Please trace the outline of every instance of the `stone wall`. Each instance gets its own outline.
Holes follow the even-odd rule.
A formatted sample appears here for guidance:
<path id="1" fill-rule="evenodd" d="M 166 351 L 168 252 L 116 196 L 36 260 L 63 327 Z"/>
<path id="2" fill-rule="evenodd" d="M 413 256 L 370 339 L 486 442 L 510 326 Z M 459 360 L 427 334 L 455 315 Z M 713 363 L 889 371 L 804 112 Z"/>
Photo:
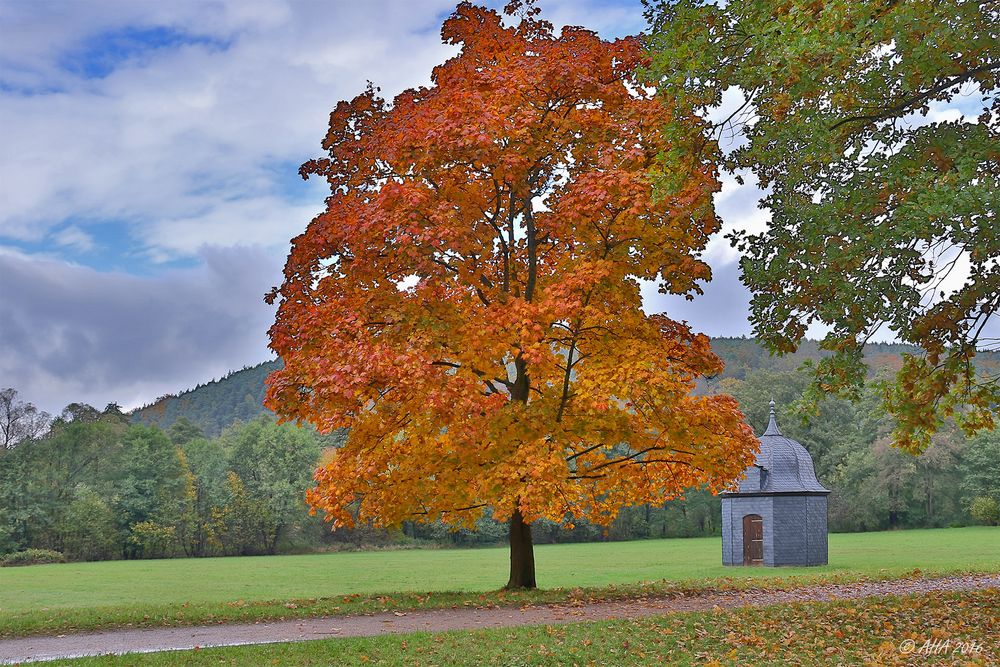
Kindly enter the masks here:
<path id="1" fill-rule="evenodd" d="M 827 497 L 823 495 L 809 495 L 776 494 L 753 496 L 725 496 L 722 500 L 723 565 L 743 565 L 743 517 L 749 514 L 758 514 L 763 518 L 763 552 L 765 566 L 786 565 L 825 565 L 828 561 L 827 518 Z"/>
<path id="2" fill-rule="evenodd" d="M 743 517 L 750 514 L 757 514 L 762 517 L 763 527 L 763 545 L 764 565 L 773 565 L 774 522 L 773 517 L 773 496 L 738 496 L 736 497 L 726 497 L 722 498 L 723 524 L 723 565 L 743 565 Z"/>

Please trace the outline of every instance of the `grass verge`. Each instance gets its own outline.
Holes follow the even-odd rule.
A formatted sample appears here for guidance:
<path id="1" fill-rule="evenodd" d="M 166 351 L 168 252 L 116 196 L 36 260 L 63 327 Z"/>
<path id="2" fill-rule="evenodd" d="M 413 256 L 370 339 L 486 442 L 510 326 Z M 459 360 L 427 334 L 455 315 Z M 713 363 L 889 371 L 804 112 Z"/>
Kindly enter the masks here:
<path id="1" fill-rule="evenodd" d="M 819 664 L 876 665 L 943 664 L 991 665 L 1000 662 L 1000 590 L 932 594 L 817 603 L 802 603 L 706 612 L 677 613 L 634 621 L 609 621 L 563 625 L 341 639 L 82 659 L 55 663 L 77 667 L 107 667 L 177 665 L 466 665 L 495 665 L 509 667 L 528 665 L 807 665 Z"/>

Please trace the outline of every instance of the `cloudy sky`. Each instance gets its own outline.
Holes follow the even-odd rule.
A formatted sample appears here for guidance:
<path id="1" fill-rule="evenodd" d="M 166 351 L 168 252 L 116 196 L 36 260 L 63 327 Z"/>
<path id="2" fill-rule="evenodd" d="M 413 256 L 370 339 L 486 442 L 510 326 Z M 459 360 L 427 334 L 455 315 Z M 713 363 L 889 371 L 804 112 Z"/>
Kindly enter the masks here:
<path id="1" fill-rule="evenodd" d="M 454 0 L 261 0 L 64 0 L 0 0 L 0 343 L 0 387 L 13 386 L 28 400 L 51 412 L 77 400 L 101 407 L 113 400 L 129 408 L 269 358 L 265 334 L 274 314 L 261 297 L 278 279 L 288 243 L 323 206 L 324 186 L 298 179 L 297 165 L 318 154 L 331 107 L 361 91 L 369 78 L 388 96 L 428 81 L 431 68 L 455 52 L 439 40 L 440 24 L 454 7 Z M 707 252 L 717 276 L 702 299 L 661 303 L 673 315 L 712 335 L 747 335 L 747 292 L 739 285 L 735 254 L 720 237 Z M 545 15 L 556 24 L 582 24 L 609 38 L 644 29 L 640 0 L 544 0 Z M 727 227 L 760 228 L 765 214 L 756 207 L 758 191 L 728 181 L 717 201 Z"/>

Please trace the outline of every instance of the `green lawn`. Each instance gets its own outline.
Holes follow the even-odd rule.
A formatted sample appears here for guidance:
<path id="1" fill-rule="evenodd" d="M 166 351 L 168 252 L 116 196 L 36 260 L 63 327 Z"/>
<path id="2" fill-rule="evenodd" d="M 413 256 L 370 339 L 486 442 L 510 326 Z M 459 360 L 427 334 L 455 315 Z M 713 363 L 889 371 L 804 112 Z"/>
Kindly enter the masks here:
<path id="1" fill-rule="evenodd" d="M 507 556 L 506 548 L 463 550 L 415 550 L 237 558 L 187 559 L 62 564 L 0 569 L 0 636 L 127 624 L 154 625 L 359 611 L 395 606 L 431 606 L 466 601 L 472 593 L 496 590 L 506 580 Z M 682 539 L 538 546 L 536 550 L 538 581 L 543 588 L 598 588 L 647 582 L 674 582 L 680 585 L 740 585 L 741 580 L 806 576 L 828 578 L 893 577 L 918 569 L 927 574 L 966 571 L 1000 571 L 1000 528 L 969 528 L 830 535 L 830 565 L 816 568 L 724 568 L 721 564 L 721 546 L 719 538 Z M 431 603 L 418 596 L 380 600 L 377 593 L 421 593 L 435 591 Z M 440 591 L 466 592 L 465 596 L 438 596 Z M 557 594 L 527 599 L 558 599 Z M 278 601 L 271 605 L 247 604 L 263 601 Z M 361 595 L 361 601 L 343 597 Z M 285 607 L 290 599 L 300 603 Z"/>
<path id="2" fill-rule="evenodd" d="M 894 597 L 673 614 L 636 620 L 595 622 L 577 624 L 352 638 L 91 658 L 54 663 L 76 667 L 267 665 L 493 665 L 512 667 L 527 665 L 754 665 L 824 664 L 863 665 L 957 664 L 970 665 L 996 664 L 1000 657 L 1000 619 L 995 612 L 1000 604 L 1000 590 L 993 590 Z"/>

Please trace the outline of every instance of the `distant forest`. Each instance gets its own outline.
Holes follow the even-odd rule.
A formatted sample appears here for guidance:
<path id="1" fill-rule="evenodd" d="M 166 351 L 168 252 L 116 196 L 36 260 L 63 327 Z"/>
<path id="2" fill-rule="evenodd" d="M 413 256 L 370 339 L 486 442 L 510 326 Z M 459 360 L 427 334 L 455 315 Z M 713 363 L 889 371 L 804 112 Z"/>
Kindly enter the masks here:
<path id="1" fill-rule="evenodd" d="M 316 466 L 343 443 L 344 431 L 322 436 L 312 429 L 274 423 L 274 416 L 262 407 L 265 377 L 280 363 L 273 361 L 240 371 L 124 415 L 114 403 L 103 410 L 74 402 L 53 420 L 42 419 L 32 406 L 19 402 L 12 388 L 0 392 L 21 419 L 21 434 L 0 447 L 0 565 L 51 559 L 90 560 L 184 556 L 238 555 L 381 546 L 496 544 L 506 539 L 507 526 L 484 516 L 473 530 L 453 531 L 439 522 L 407 523 L 393 530 L 364 527 L 332 533 L 319 516 L 309 516 L 303 497 Z M 897 345 L 869 346 L 870 381 L 858 402 L 829 397 L 820 402 L 818 414 L 805 421 L 793 411 L 811 378 L 801 364 L 820 357 L 814 342 L 793 355 L 774 358 L 752 339 L 720 338 L 712 344 L 726 362 L 725 372 L 700 384 L 697 391 L 735 395 L 754 431 L 763 432 L 770 399 L 776 400 L 782 433 L 803 443 L 813 457 L 818 478 L 830 490 L 829 523 L 832 531 L 864 531 L 911 527 L 937 527 L 1000 522 L 1000 430 L 967 438 L 949 423 L 936 434 L 930 448 L 916 458 L 891 447 L 892 423 L 882 410 L 879 377 L 894 371 L 909 348 Z M 536 543 L 719 535 L 720 499 L 701 489 L 692 489 L 685 497 L 659 506 L 628 507 L 607 529 L 581 520 L 570 530 L 544 519 L 532 525 Z M 977 360 L 980 368 L 994 375 L 1000 370 L 1000 355 L 993 353 Z"/>
<path id="2" fill-rule="evenodd" d="M 281 360 L 273 360 L 232 372 L 219 379 L 173 395 L 165 395 L 150 404 L 134 410 L 131 414 L 132 423 L 158 426 L 165 430 L 179 419 L 184 418 L 201 429 L 204 434 L 210 437 L 218 436 L 225 428 L 238 421 L 243 422 L 249 421 L 262 414 L 274 415 L 263 406 L 266 377 L 281 366 Z"/>
<path id="3" fill-rule="evenodd" d="M 281 366 L 281 360 L 274 360 L 227 374 L 222 378 L 173 395 L 162 396 L 151 404 L 134 410 L 130 415 L 134 423 L 156 425 L 165 430 L 182 417 L 198 427 L 209 437 L 215 437 L 235 421 L 246 422 L 262 414 L 273 414 L 263 406 L 266 377 Z M 723 374 L 701 383 L 699 392 L 719 391 L 726 379 L 745 380 L 752 371 L 792 372 L 808 360 L 816 361 L 823 356 L 816 341 L 805 341 L 796 353 L 784 356 L 773 356 L 753 338 L 712 338 L 712 347 L 725 363 Z M 866 360 L 875 375 L 882 369 L 897 370 L 903 354 L 918 352 L 917 348 L 906 345 L 873 343 L 866 347 Z M 995 374 L 1000 371 L 1000 353 L 983 353 L 977 360 L 977 365 Z"/>

